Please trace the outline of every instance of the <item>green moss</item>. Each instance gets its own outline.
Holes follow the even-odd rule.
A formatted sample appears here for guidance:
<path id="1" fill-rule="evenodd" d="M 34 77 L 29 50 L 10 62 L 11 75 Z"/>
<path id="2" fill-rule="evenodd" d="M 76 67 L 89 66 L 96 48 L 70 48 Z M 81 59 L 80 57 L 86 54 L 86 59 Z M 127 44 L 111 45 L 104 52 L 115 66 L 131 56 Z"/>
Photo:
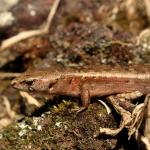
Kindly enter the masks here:
<path id="1" fill-rule="evenodd" d="M 34 125 L 33 124 L 33 118 L 31 117 L 25 117 L 23 121 L 24 123 L 30 127 L 32 127 L 32 129 L 28 129 L 28 126 L 26 134 L 20 137 L 18 133 L 22 130 L 20 127 L 20 123 L 14 124 L 6 130 L 4 132 L 4 139 L 9 142 L 7 149 L 20 149 L 21 146 L 24 150 L 28 149 L 28 146 L 32 146 L 35 148 L 47 149 L 47 146 L 49 146 L 54 149 L 71 149 L 74 147 L 88 148 L 93 148 L 96 146 L 89 144 L 95 141 L 99 143 L 100 145 L 101 141 L 98 139 L 93 138 L 93 135 L 95 131 L 95 124 L 98 128 L 101 124 L 101 126 L 108 126 L 113 124 L 109 117 L 109 123 L 106 121 L 105 123 L 104 117 L 108 118 L 107 117 L 107 114 L 105 108 L 100 104 L 95 104 L 97 103 L 90 104 L 89 108 L 85 111 L 79 114 L 76 113 L 73 109 L 78 106 L 76 102 L 67 101 L 63 100 L 60 104 L 52 108 L 51 107 L 50 113 L 44 115 L 44 117 L 38 117 L 42 119 L 41 120 L 40 125 L 42 126 L 42 130 L 38 131 Z M 47 145 L 46 145 L 44 144 L 47 143 L 51 143 Z"/>

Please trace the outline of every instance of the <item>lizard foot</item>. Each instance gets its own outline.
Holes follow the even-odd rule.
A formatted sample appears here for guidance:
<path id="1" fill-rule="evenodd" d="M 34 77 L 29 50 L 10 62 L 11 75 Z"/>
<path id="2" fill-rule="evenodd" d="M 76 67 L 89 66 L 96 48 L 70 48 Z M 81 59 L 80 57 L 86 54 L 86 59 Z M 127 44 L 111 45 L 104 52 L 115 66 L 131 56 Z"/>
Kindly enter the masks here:
<path id="1" fill-rule="evenodd" d="M 80 107 L 78 108 L 72 109 L 72 111 L 77 113 L 77 114 L 82 112 L 88 109 L 86 108 L 88 107 Z"/>

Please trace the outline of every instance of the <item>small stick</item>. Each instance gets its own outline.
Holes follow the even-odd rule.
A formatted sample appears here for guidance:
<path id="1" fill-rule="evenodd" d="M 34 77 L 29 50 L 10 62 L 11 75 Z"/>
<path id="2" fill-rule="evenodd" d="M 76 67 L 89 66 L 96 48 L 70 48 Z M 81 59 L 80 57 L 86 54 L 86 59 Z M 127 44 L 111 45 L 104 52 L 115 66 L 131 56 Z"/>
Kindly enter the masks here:
<path id="1" fill-rule="evenodd" d="M 146 150 L 150 150 L 150 145 L 149 141 L 146 137 L 142 136 L 141 139 L 144 144 L 145 144 L 146 148 Z"/>
<path id="2" fill-rule="evenodd" d="M 39 107 L 42 105 L 37 101 L 39 100 L 37 100 L 26 92 L 20 91 L 20 95 L 27 100 L 28 103 L 30 104 L 37 105 L 35 106 Z"/>
<path id="3" fill-rule="evenodd" d="M 9 101 L 7 97 L 5 96 L 1 97 L 3 98 L 4 104 L 6 108 L 7 113 L 8 113 L 11 118 L 14 118 L 15 114 L 15 113 L 11 108 L 10 102 Z"/>
<path id="4" fill-rule="evenodd" d="M 9 125 L 13 120 L 14 119 L 16 118 L 16 114 L 12 109 L 9 101 L 7 97 L 5 96 L 3 96 L 1 97 L 3 101 L 0 102 L 4 105 L 5 111 L 6 112 L 1 113 L 1 115 L 5 115 L 5 117 L 3 116 L 1 116 L 0 121 L 0 130 Z"/>
<path id="5" fill-rule="evenodd" d="M 38 36 L 46 34 L 49 32 L 49 29 L 51 25 L 52 20 L 55 14 L 57 9 L 60 2 L 60 0 L 55 0 L 55 1 L 52 7 L 50 12 L 49 13 L 46 23 L 43 28 L 35 30 L 30 30 L 22 32 L 18 34 L 3 41 L 2 42 L 0 47 L 0 51 L 2 51 L 21 41 L 32 37 L 34 36 Z"/>
<path id="6" fill-rule="evenodd" d="M 146 10 L 147 16 L 150 22 L 150 0 L 144 0 Z"/>
<path id="7" fill-rule="evenodd" d="M 145 125 L 144 136 L 140 139 L 144 142 L 142 143 L 145 143 L 146 147 L 147 150 L 150 150 L 150 94 L 146 96 L 145 102 L 146 108 L 145 107 L 146 113 L 146 120 Z"/>
<path id="8" fill-rule="evenodd" d="M 12 78 L 17 77 L 21 75 L 21 73 L 17 73 L 5 72 L 0 72 L 0 79 L 8 78 Z"/>
<path id="9" fill-rule="evenodd" d="M 98 100 L 106 109 L 108 116 L 111 112 L 111 110 L 106 103 L 101 100 Z"/>

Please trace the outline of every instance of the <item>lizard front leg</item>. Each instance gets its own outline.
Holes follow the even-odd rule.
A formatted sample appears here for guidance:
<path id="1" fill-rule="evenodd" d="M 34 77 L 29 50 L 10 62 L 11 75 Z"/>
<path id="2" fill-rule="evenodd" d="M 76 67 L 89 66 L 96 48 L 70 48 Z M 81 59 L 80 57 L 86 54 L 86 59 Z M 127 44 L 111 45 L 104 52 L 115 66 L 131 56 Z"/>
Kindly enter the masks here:
<path id="1" fill-rule="evenodd" d="M 79 113 L 87 109 L 90 103 L 90 93 L 88 89 L 87 90 L 86 86 L 83 85 L 81 88 L 81 92 L 80 90 L 81 94 L 80 92 L 82 106 L 77 112 Z"/>
<path id="2" fill-rule="evenodd" d="M 134 99 L 140 97 L 142 95 L 141 93 L 136 91 L 137 92 L 135 92 L 124 94 L 123 93 L 121 98 L 121 94 L 119 94 L 115 96 L 109 96 L 107 99 L 108 102 L 112 104 L 115 109 L 121 116 L 122 117 L 121 120 L 119 127 L 120 128 L 115 129 L 105 128 L 100 128 L 99 133 L 99 134 L 94 135 L 97 136 L 100 134 L 105 134 L 113 136 L 117 135 L 125 126 L 128 130 L 128 132 L 129 138 L 134 132 L 135 134 L 136 129 L 139 128 L 140 122 L 139 124 L 137 123 L 142 121 L 141 120 L 139 117 L 141 113 L 143 106 L 143 104 L 140 104 L 136 106 L 129 102 L 130 101 L 125 101 L 125 98 L 129 99 L 131 96 L 131 99 Z"/>

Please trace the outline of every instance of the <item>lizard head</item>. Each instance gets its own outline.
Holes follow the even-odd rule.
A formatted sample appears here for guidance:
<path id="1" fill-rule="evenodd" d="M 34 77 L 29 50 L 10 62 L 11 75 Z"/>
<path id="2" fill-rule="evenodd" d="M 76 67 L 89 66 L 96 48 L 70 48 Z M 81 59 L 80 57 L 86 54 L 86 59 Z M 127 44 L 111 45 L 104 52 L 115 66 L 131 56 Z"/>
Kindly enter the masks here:
<path id="1" fill-rule="evenodd" d="M 22 75 L 18 77 L 13 80 L 12 81 L 11 83 L 13 87 L 17 88 L 17 89 L 29 92 L 35 92 L 33 91 L 41 92 L 46 91 L 54 85 L 60 77 L 61 76 L 56 73 L 48 71 L 42 70 L 43 71 L 39 71 L 27 72 L 23 73 Z"/>

